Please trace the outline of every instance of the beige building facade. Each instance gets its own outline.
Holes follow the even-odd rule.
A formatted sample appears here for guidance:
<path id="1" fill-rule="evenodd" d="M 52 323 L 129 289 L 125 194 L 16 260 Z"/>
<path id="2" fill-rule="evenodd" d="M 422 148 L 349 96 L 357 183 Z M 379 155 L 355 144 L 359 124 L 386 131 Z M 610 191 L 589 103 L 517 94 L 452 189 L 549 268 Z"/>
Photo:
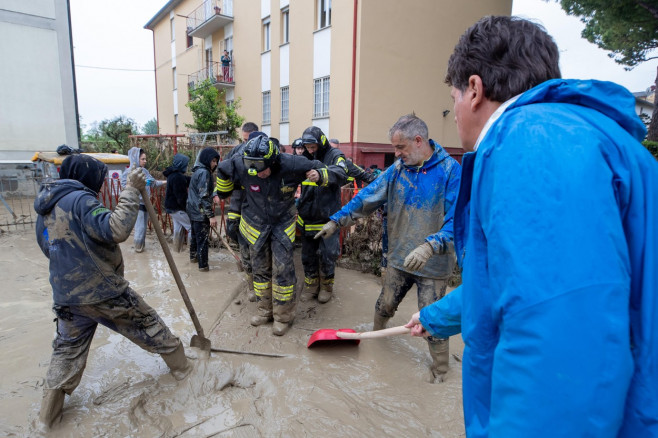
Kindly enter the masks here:
<path id="1" fill-rule="evenodd" d="M 392 163 L 393 157 L 387 130 L 401 115 L 413 112 L 427 122 L 431 137 L 455 155 L 461 154 L 448 87 L 443 83 L 449 57 L 460 35 L 483 15 L 510 15 L 513 0 L 333 0 L 171 0 L 144 26 L 153 31 L 158 122 L 160 134 L 186 133 L 193 118 L 185 104 L 188 100 L 188 88 L 209 77 L 217 88 L 224 90 L 227 103 L 240 98 L 239 113 L 285 145 L 290 145 L 310 125 L 318 126 L 331 138 L 340 139 L 342 150 L 358 164 L 386 166 Z M 223 70 L 220 59 L 225 49 L 231 57 L 231 65 Z"/>

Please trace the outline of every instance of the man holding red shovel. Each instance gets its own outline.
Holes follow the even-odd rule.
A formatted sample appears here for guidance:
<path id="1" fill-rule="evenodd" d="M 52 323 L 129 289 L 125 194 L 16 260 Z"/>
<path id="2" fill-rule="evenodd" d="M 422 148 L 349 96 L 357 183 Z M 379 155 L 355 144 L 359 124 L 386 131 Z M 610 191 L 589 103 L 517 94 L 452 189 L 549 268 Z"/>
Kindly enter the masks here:
<path id="1" fill-rule="evenodd" d="M 418 287 L 418 309 L 423 308 L 444 296 L 449 278 L 455 265 L 455 258 L 452 242 L 453 236 L 452 219 L 461 172 L 460 165 L 439 145 L 429 138 L 428 129 L 424 121 L 414 115 L 407 115 L 400 118 L 388 132 L 398 160 L 339 211 L 331 216 L 329 221 L 314 238 L 326 238 L 334 234 L 338 227 L 352 225 L 358 218 L 367 216 L 386 203 L 388 211 L 387 231 L 389 236 L 388 263 L 387 273 L 381 293 L 376 303 L 373 330 L 384 329 L 388 320 L 395 314 L 401 301 L 414 284 Z M 430 379 L 432 383 L 442 382 L 448 369 L 448 338 L 427 337 L 432 361 Z"/>

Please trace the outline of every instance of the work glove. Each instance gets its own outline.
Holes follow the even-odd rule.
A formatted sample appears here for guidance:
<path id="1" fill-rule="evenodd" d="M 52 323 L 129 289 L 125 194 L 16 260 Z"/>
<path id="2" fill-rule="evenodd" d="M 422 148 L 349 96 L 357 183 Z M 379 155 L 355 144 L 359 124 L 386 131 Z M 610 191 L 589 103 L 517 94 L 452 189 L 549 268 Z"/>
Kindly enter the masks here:
<path id="1" fill-rule="evenodd" d="M 146 186 L 146 177 L 143 172 L 141 167 L 134 167 L 129 173 L 127 177 L 127 182 L 126 186 L 135 188 L 141 192 Z"/>
<path id="2" fill-rule="evenodd" d="M 325 239 L 328 238 L 334 234 L 339 227 L 337 223 L 333 221 L 328 221 L 323 227 L 314 237 L 314 239 L 318 239 L 321 237 Z"/>
<path id="3" fill-rule="evenodd" d="M 418 271 L 423 269 L 428 260 L 434 253 L 432 246 L 427 242 L 425 242 L 412 251 L 407 256 L 404 261 L 404 268 L 413 271 Z"/>

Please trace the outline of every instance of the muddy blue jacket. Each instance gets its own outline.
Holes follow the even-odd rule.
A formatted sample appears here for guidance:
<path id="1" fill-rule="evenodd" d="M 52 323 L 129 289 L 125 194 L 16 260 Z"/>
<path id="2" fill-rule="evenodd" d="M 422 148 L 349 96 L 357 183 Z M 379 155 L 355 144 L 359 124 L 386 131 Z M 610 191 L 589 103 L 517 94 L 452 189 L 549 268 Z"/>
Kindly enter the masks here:
<path id="1" fill-rule="evenodd" d="M 430 143 L 434 150 L 432 156 L 420 166 L 408 166 L 398 160 L 347 204 L 330 218 L 341 226 L 351 225 L 359 218 L 367 216 L 388 202 L 387 230 L 389 242 L 387 265 L 408 272 L 403 266 L 405 257 L 418 246 L 427 241 L 432 245 L 435 254 L 431 257 L 423 269 L 412 274 L 432 278 L 446 278 L 451 274 L 455 263 L 455 255 L 452 249 L 453 233 L 453 216 L 462 167 L 439 145 L 430 139 Z"/>
<path id="2" fill-rule="evenodd" d="M 128 281 L 123 277 L 124 265 L 119 243 L 125 241 L 131 232 L 137 217 L 139 202 L 139 192 L 133 188 L 127 188 L 122 191 L 114 212 L 105 208 L 97 198 L 97 194 L 78 181 L 66 179 L 43 183 L 34 204 L 35 209 L 38 215 L 36 229 L 37 242 L 44 253 L 49 259 L 50 267 L 50 281 L 53 291 L 53 300 L 56 305 L 79 305 L 94 304 L 119 296 L 128 288 Z"/>
<path id="3" fill-rule="evenodd" d="M 462 367 L 465 427 L 468 437 L 658 437 L 658 163 L 640 143 L 646 132 L 634 109 L 634 97 L 625 89 L 608 81 L 550 80 L 528 91 L 506 108 L 481 139 L 476 152 L 464 155 L 462 184 L 455 216 L 455 244 L 463 265 L 463 285 L 441 300 L 420 310 L 420 322 L 434 336 L 445 337 L 461 332 L 465 344 Z"/>

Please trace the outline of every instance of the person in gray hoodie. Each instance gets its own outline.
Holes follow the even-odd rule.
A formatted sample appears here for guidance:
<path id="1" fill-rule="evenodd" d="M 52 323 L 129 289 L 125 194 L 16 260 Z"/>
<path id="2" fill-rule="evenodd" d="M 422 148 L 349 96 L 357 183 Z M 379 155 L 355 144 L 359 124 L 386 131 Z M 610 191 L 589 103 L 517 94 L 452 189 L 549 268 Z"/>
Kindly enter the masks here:
<path id="1" fill-rule="evenodd" d="M 130 162 L 130 166 L 124 171 L 121 177 L 121 186 L 126 188 L 127 178 L 131 168 L 142 168 L 146 178 L 146 190 L 148 195 L 151 196 L 151 187 L 160 187 L 166 184 L 166 181 L 157 180 L 150 175 L 149 171 L 145 168 L 147 161 L 146 154 L 143 149 L 136 147 L 132 147 L 128 152 Z M 134 238 L 134 246 L 135 252 L 140 253 L 144 251 L 145 247 L 145 238 L 148 221 L 148 216 L 145 205 L 140 195 L 139 213 L 135 223 Z"/>
<path id="2" fill-rule="evenodd" d="M 71 394 L 79 384 L 86 365 L 89 348 L 99 323 L 121 334 L 148 352 L 160 354 L 177 380 L 183 379 L 191 370 L 180 339 L 174 336 L 158 314 L 130 286 L 124 275 L 124 263 L 119 245 L 129 237 L 138 214 L 139 190 L 147 184 L 142 168 L 134 168 L 126 177 L 126 187 L 121 193 L 114 211 L 109 210 L 96 198 L 107 174 L 107 166 L 94 158 L 84 155 L 71 155 L 63 161 L 60 172 L 60 179 L 47 181 L 41 185 L 34 207 L 37 214 L 36 236 L 39 247 L 49 260 L 50 281 L 53 293 L 53 310 L 56 315 L 56 336 L 52 344 L 53 351 L 46 377 L 40 415 L 41 422 L 47 428 L 60 418 L 66 394 Z"/>

